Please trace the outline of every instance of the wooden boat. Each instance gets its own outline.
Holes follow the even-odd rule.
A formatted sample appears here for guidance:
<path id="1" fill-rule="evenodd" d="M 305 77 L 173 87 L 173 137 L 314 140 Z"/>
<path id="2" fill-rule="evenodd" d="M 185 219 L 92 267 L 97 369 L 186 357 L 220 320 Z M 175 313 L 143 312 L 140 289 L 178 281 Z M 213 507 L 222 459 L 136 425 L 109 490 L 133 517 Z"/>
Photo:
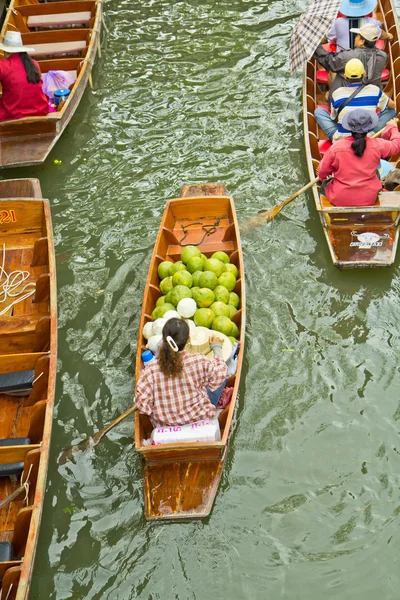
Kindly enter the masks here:
<path id="1" fill-rule="evenodd" d="M 216 251 L 222 250 L 229 254 L 231 261 L 240 269 L 235 291 L 241 296 L 241 308 L 233 318 L 240 331 L 240 347 L 237 372 L 226 384 L 234 388 L 230 405 L 224 409 L 219 418 L 221 433 L 221 442 L 195 442 L 157 446 L 143 446 L 143 440 L 149 437 L 153 428 L 147 416 L 137 412 L 135 416 L 135 447 L 143 459 L 145 511 L 147 520 L 175 520 L 203 518 L 210 513 L 220 480 L 224 462 L 226 458 L 237 400 L 243 356 L 245 319 L 245 294 L 243 262 L 238 224 L 232 198 L 226 195 L 225 186 L 208 184 L 204 186 L 183 186 L 180 198 L 167 202 L 151 261 L 144 296 L 143 308 L 141 317 L 136 365 L 137 379 L 143 367 L 141 357 L 146 341 L 141 334 L 144 324 L 152 320 L 151 315 L 160 294 L 157 270 L 159 263 L 166 259 L 178 260 L 182 250 L 183 228 L 187 226 L 184 244 L 197 244 L 204 238 L 198 248 L 208 257 Z M 204 237 L 204 227 L 210 228 L 213 233 Z"/>
<path id="2" fill-rule="evenodd" d="M 52 70 L 66 70 L 76 79 L 67 100 L 58 111 L 41 117 L 29 117 L 0 123 L 0 166 L 5 167 L 26 166 L 43 162 L 63 132 L 73 115 L 81 99 L 87 84 L 91 77 L 91 71 L 96 54 L 100 44 L 100 32 L 102 17 L 102 2 L 97 0 L 77 0 L 43 3 L 27 0 L 11 0 L 0 35 L 3 39 L 8 29 L 21 31 L 23 44 L 36 49 L 32 55 L 39 63 L 42 74 Z"/>
<path id="3" fill-rule="evenodd" d="M 390 266 L 394 262 L 398 243 L 400 210 L 400 191 L 380 193 L 376 204 L 370 207 L 335 207 L 321 194 L 319 186 L 314 185 L 312 189 L 317 210 L 319 214 L 332 259 L 335 266 L 339 268 Z M 318 127 L 313 115 L 316 106 L 326 104 L 324 96 L 327 89 L 327 74 L 313 58 L 305 66 L 303 82 L 303 108 L 305 143 L 310 180 L 316 178 L 318 165 L 322 155 L 329 147 L 330 143 L 323 131 Z M 393 35 L 393 40 L 386 43 L 385 52 L 389 55 L 387 69 L 382 78 L 386 82 L 384 92 L 396 101 L 397 110 L 400 111 L 400 48 L 398 22 L 395 8 L 390 0 L 378 0 L 376 16 L 383 24 L 384 29 Z M 392 162 L 397 164 L 397 157 L 392 157 Z M 379 41 L 382 48 L 384 41 Z"/>
<path id="4" fill-rule="evenodd" d="M 27 600 L 39 534 L 49 455 L 55 388 L 57 337 L 55 260 L 49 201 L 41 198 L 39 180 L 22 179 L 0 181 L 0 265 L 4 270 L 0 279 L 0 384 L 0 540 L 0 566 L 1 598 L 12 600 Z M 13 290 L 18 293 L 28 284 L 22 295 L 4 298 L 5 271 L 8 275 L 17 270 L 27 271 L 27 279 Z"/>

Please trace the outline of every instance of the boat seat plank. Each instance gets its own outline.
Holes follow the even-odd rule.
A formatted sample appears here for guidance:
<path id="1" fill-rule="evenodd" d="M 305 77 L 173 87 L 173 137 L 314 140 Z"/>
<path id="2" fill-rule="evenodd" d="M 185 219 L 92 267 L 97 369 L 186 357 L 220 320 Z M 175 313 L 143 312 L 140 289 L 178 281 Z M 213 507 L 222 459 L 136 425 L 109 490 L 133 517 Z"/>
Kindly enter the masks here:
<path id="1" fill-rule="evenodd" d="M 83 51 L 86 47 L 86 40 L 77 40 L 75 41 L 63 42 L 51 43 L 35 44 L 31 44 L 31 47 L 35 50 L 30 54 L 35 57 L 40 56 L 67 55 L 76 54 L 81 56 Z"/>
<path id="2" fill-rule="evenodd" d="M 11 560 L 9 561 L 1 561 L 0 564 L 0 581 L 3 581 L 4 578 L 7 570 L 13 567 L 17 567 L 21 565 L 21 561 L 17 560 L 18 561 Z"/>
<path id="3" fill-rule="evenodd" d="M 0 354 L 16 354 L 24 352 L 39 352 L 48 350 L 50 341 L 50 318 L 48 314 L 40 315 L 35 314 L 33 315 L 13 316 L 4 318 L 0 318 Z"/>
<path id="4" fill-rule="evenodd" d="M 8 600 L 15 600 L 21 573 L 21 566 L 17 566 L 8 568 L 5 573 L 1 588 L 2 596 Z"/>
<path id="5" fill-rule="evenodd" d="M 0 373 L 7 373 L 32 369 L 36 369 L 38 365 L 40 369 L 41 364 L 40 359 L 48 358 L 48 353 L 42 353 L 32 353 L 2 356 L 0 363 Z"/>
<path id="6" fill-rule="evenodd" d="M 48 237 L 42 237 L 35 241 L 32 260 L 31 265 L 33 267 L 47 265 L 48 263 Z"/>
<path id="7" fill-rule="evenodd" d="M 67 25 L 82 25 L 86 24 L 88 27 L 91 17 L 91 11 L 82 11 L 80 12 L 69 12 L 61 14 L 51 14 L 33 15 L 28 17 L 27 22 L 28 28 L 34 28 L 38 27 L 42 28 L 58 26 L 63 28 Z"/>
<path id="8" fill-rule="evenodd" d="M 365 213 L 370 212 L 375 212 L 400 211 L 400 192 L 383 192 L 379 194 L 378 199 L 375 205 L 369 206 L 344 207 L 331 204 L 326 196 L 320 195 L 321 207 L 318 211 L 322 212 L 348 212 L 350 208 L 352 212 L 361 212 Z"/>
<path id="9" fill-rule="evenodd" d="M 25 445 L 13 446 L 0 446 L 0 468 L 5 465 L 10 464 L 16 463 L 23 462 L 27 453 L 37 448 L 41 448 L 39 444 L 23 444 Z"/>

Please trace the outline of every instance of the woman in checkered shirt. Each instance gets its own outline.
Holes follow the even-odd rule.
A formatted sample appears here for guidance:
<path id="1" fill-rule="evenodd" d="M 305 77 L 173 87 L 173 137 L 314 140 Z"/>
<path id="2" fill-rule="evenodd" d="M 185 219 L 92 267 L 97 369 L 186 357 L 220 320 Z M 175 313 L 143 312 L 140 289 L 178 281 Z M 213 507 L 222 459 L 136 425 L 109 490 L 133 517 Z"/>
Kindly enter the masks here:
<path id="1" fill-rule="evenodd" d="M 210 344 L 215 356 L 213 360 L 208 359 L 202 354 L 189 354 L 183 350 L 187 343 L 189 336 L 189 327 L 183 319 L 173 319 L 167 321 L 162 331 L 163 340 L 158 352 L 158 358 L 149 365 L 141 374 L 136 389 L 135 402 L 140 412 L 148 415 L 154 427 L 182 425 L 195 422 L 205 418 L 213 418 L 217 410 L 210 400 L 206 390 L 215 391 L 225 385 L 227 377 L 227 366 L 221 356 L 222 352 L 222 341 L 216 337 L 210 338 Z"/>

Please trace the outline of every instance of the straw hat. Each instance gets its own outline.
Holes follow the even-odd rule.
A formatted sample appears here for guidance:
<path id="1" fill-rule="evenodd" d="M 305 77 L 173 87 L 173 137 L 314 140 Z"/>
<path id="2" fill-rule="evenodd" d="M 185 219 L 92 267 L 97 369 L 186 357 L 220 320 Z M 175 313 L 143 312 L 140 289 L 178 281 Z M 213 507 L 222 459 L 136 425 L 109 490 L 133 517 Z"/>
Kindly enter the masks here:
<path id="1" fill-rule="evenodd" d="M 14 31 L 8 30 L 5 35 L 4 42 L 0 43 L 0 49 L 8 53 L 33 52 L 34 52 L 34 48 L 28 47 L 23 46 L 21 34 L 19 31 Z"/>

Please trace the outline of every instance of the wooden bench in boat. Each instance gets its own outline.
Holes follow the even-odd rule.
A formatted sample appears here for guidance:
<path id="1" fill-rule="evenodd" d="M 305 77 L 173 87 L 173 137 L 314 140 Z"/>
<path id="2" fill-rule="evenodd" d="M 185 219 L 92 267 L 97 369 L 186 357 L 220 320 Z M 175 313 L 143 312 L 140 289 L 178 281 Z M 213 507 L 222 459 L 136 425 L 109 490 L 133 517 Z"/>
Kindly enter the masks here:
<path id="1" fill-rule="evenodd" d="M 365 213 L 378 213 L 394 211 L 400 211 L 400 192 L 381 192 L 375 205 L 369 206 L 353 206 L 349 207 L 343 206 L 335 206 L 331 204 L 326 196 L 320 195 L 321 208 L 317 208 L 319 212 L 338 213 L 342 212 L 350 213 L 348 212 Z"/>
<path id="2" fill-rule="evenodd" d="M 64 28 L 68 26 L 79 25 L 89 27 L 91 16 L 91 11 L 83 11 L 81 12 L 72 12 L 60 14 L 29 16 L 27 20 L 27 25 L 29 29 L 36 28 L 41 28 L 41 29 L 58 27 L 60 28 Z"/>
<path id="3" fill-rule="evenodd" d="M 31 46 L 34 50 L 30 55 L 37 57 L 37 56 L 76 55 L 81 55 L 83 50 L 86 48 L 86 41 L 82 40 L 77 41 L 53 43 L 35 44 Z"/>
<path id="4" fill-rule="evenodd" d="M 25 315 L 6 317 L 0 318 L 0 354 L 17 354 L 21 352 L 43 352 L 49 350 L 50 338 L 50 315 L 32 314 L 34 315 Z"/>

